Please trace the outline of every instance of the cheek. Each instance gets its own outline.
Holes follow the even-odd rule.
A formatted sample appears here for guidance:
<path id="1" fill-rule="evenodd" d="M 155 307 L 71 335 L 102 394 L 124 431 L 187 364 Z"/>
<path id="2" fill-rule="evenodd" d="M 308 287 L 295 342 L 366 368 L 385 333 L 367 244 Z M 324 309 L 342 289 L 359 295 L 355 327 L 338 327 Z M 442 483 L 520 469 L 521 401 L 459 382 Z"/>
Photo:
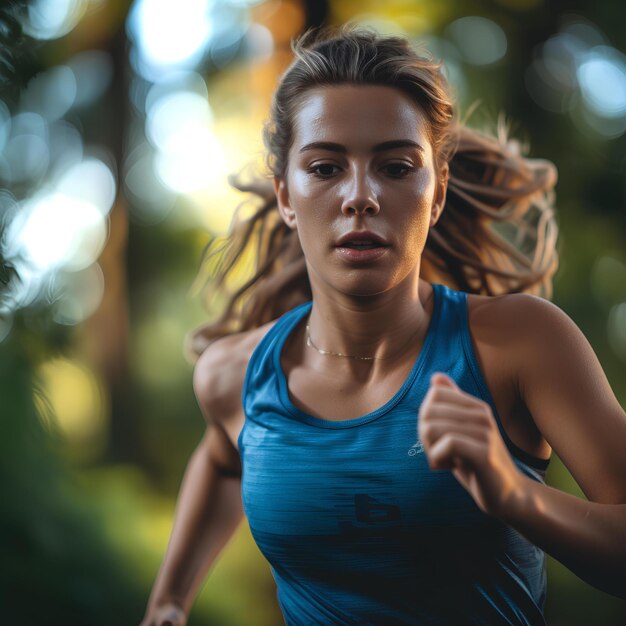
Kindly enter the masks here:
<path id="1" fill-rule="evenodd" d="M 389 194 L 389 204 L 397 207 L 401 216 L 400 221 L 407 232 L 419 238 L 423 232 L 428 230 L 430 222 L 432 204 L 434 196 L 434 183 L 432 177 L 426 173 L 417 177 L 413 184 L 395 188 L 393 194 Z"/>
<path id="2" fill-rule="evenodd" d="M 421 168 L 417 173 L 414 179 L 414 184 L 413 184 L 406 188 L 406 192 L 412 195 L 414 203 L 418 205 L 431 205 L 433 199 L 435 186 L 435 179 L 430 169 Z"/>
<path id="3" fill-rule="evenodd" d="M 289 175 L 289 199 L 292 210 L 295 212 L 300 240 L 304 249 L 307 243 L 302 240 L 323 242 L 330 229 L 331 220 L 337 212 L 337 192 L 330 190 L 311 178 L 307 173 L 297 169 Z"/>
<path id="4" fill-rule="evenodd" d="M 332 214 L 327 210 L 325 210 L 321 202 L 311 202 L 310 199 L 298 193 L 290 196 L 291 207 L 295 214 L 296 222 L 296 232 L 302 248 L 304 252 L 307 256 L 316 254 L 316 250 L 328 245 L 329 232 L 332 232 Z"/>
<path id="5" fill-rule="evenodd" d="M 314 182 L 309 174 L 304 171 L 297 169 L 290 177 L 289 187 L 294 195 L 294 198 L 299 198 L 305 201 L 314 197 L 316 192 Z"/>

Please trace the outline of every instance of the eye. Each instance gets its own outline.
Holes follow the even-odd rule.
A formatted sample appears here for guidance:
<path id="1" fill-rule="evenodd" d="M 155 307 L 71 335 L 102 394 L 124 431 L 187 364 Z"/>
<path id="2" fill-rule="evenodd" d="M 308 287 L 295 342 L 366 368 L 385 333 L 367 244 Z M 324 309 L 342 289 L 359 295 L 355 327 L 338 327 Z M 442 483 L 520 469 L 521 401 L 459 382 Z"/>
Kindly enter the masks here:
<path id="1" fill-rule="evenodd" d="M 387 171 L 389 175 L 395 178 L 401 178 L 407 176 L 411 172 L 416 169 L 408 163 L 391 163 L 386 165 L 383 169 Z"/>
<path id="2" fill-rule="evenodd" d="M 333 168 L 339 169 L 338 166 L 328 163 L 321 163 L 313 166 L 308 169 L 307 168 L 307 172 L 319 178 L 329 178 L 335 174 Z"/>

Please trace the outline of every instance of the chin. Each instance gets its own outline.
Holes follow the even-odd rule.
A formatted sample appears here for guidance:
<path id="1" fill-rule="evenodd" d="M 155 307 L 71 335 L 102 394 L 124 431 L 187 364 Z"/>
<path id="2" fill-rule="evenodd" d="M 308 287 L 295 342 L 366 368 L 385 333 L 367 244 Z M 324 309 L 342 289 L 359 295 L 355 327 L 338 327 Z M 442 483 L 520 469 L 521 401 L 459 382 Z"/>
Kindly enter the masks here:
<path id="1" fill-rule="evenodd" d="M 373 280 L 372 277 L 363 276 L 356 280 L 348 281 L 342 281 L 342 284 L 334 284 L 335 289 L 347 296 L 354 297 L 363 297 L 376 296 L 385 293 L 393 288 L 394 284 L 388 280 Z"/>
<path id="2" fill-rule="evenodd" d="M 307 271 L 313 292 L 324 292 L 335 291 L 349 297 L 366 297 L 379 295 L 398 287 L 412 274 L 412 267 L 386 267 L 366 266 L 353 268 L 344 266 L 339 268 L 333 267 L 326 271 L 320 272 L 307 261 Z"/>

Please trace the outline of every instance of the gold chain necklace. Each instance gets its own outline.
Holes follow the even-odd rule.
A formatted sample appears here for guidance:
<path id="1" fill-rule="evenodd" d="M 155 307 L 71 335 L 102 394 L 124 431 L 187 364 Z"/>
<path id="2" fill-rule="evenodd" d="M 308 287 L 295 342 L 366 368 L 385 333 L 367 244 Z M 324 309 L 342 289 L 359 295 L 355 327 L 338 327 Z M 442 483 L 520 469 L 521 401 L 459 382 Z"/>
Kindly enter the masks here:
<path id="1" fill-rule="evenodd" d="M 312 341 L 310 336 L 310 332 L 309 323 L 306 326 L 306 334 L 307 346 L 313 347 L 316 351 L 317 350 L 320 354 L 325 355 L 343 357 L 359 359 L 360 360 L 374 360 L 380 357 L 364 357 L 352 355 L 346 355 L 342 353 L 335 352 L 323 350 L 317 347 Z"/>
<path id="2" fill-rule="evenodd" d="M 334 356 L 364 360 L 385 360 L 390 358 L 390 356 L 382 357 L 368 356 L 370 357 L 364 357 L 352 355 L 347 355 L 342 353 L 323 350 L 317 347 L 312 341 L 310 334 L 310 328 L 307 322 L 306 329 L 306 344 L 311 347 L 323 355 Z M 421 329 L 421 325 L 416 332 L 411 338 L 411 340 L 418 334 Z M 408 341 L 406 345 L 410 345 L 410 341 Z M 430 300 L 430 295 L 428 300 Z"/>

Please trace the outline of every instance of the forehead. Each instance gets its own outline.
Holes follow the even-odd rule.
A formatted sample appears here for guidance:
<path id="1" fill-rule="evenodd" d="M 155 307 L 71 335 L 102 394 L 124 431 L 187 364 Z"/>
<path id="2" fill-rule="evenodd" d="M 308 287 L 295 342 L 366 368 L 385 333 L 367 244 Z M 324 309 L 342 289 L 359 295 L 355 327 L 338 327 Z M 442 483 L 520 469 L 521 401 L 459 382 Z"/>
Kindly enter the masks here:
<path id="1" fill-rule="evenodd" d="M 332 141 L 340 143 L 355 150 L 364 149 L 388 140 L 401 139 L 411 139 L 421 144 L 426 150 L 430 150 L 430 143 L 428 139 L 428 122 L 421 108 L 405 93 L 392 87 L 373 85 L 340 85 L 313 88 L 306 92 L 295 115 L 293 148 L 296 150 L 301 146 L 314 141 Z"/>

